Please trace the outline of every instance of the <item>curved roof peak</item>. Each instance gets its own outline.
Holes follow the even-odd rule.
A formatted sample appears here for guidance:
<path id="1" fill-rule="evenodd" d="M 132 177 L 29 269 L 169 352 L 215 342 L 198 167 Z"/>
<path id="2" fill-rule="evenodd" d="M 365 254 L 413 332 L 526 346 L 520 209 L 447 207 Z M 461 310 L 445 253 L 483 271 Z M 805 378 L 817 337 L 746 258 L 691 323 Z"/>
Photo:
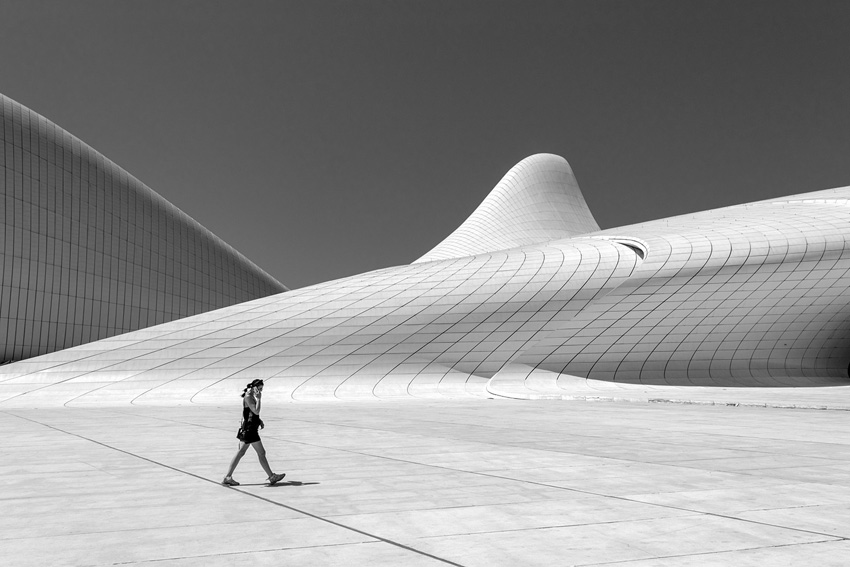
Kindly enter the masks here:
<path id="1" fill-rule="evenodd" d="M 467 220 L 439 244 L 414 263 L 468 256 L 523 246 L 538 244 L 600 230 L 588 207 L 569 164 L 563 157 L 552 154 L 535 154 L 524 159 L 510 169 Z"/>

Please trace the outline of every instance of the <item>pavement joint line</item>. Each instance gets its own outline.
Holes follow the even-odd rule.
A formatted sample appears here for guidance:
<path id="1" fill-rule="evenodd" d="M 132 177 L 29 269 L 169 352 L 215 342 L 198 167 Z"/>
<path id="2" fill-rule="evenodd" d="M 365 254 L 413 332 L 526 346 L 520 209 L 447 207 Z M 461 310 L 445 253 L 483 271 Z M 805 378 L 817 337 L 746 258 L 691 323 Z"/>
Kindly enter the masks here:
<path id="1" fill-rule="evenodd" d="M 826 540 L 807 542 L 791 543 L 733 549 L 691 553 L 689 554 L 679 554 L 660 556 L 649 558 L 653 560 L 660 559 L 667 559 L 706 556 L 717 555 L 766 549 L 774 549 L 800 546 L 815 545 L 845 541 L 843 538 L 838 540 Z M 586 563 L 580 564 L 574 567 L 587 567 L 611 565 L 626 564 L 638 561 L 645 561 L 645 559 L 624 559 L 607 562 L 597 563 Z"/>
<path id="2" fill-rule="evenodd" d="M 455 567 L 464 567 L 463 565 L 428 553 L 403 544 L 335 521 L 270 499 L 235 487 L 226 487 L 231 490 L 276 506 L 284 508 L 352 532 L 374 539 L 410 552 L 430 558 Z M 67 435 L 76 437 L 118 452 L 125 454 L 200 480 L 219 486 L 221 483 L 161 462 L 136 454 L 78 434 L 63 430 L 57 427 L 29 418 L 17 415 L 11 412 L 4 411 L 8 414 L 54 430 Z"/>
<path id="3" fill-rule="evenodd" d="M 149 563 L 156 563 L 164 561 L 177 561 L 185 559 L 194 559 L 220 557 L 246 555 L 275 552 L 280 551 L 317 549 L 325 548 L 364 545 L 373 545 L 381 542 L 376 541 L 372 542 L 341 543 L 322 545 L 315 545 L 286 548 L 279 548 L 232 552 L 224 552 L 215 554 L 197 555 L 151 559 L 147 559 L 135 561 L 128 561 L 111 563 L 111 565 L 139 565 Z"/>
<path id="4" fill-rule="evenodd" d="M 553 525 L 547 525 L 519 528 L 467 532 L 461 533 L 431 535 L 418 538 L 423 540 L 450 537 L 467 536 L 488 535 L 506 533 L 513 533 L 529 531 L 542 531 L 565 528 L 572 528 L 592 526 L 605 526 L 635 522 L 647 522 L 661 519 L 665 519 L 662 517 L 604 521 L 600 522 L 591 522 L 573 523 Z M 690 516 L 700 516 L 698 512 Z"/>
<path id="5" fill-rule="evenodd" d="M 162 529 L 158 527 L 144 527 L 142 528 L 132 528 L 105 530 L 93 530 L 55 534 L 49 537 L 71 537 L 83 535 L 98 535 L 143 532 L 149 530 Z M 0 542 L 4 541 L 23 540 L 34 540 L 43 539 L 42 534 L 27 536 L 19 536 L 7 537 L 0 535 Z M 301 546 L 289 548 L 278 548 L 281 549 L 302 549 L 326 547 L 345 545 L 351 545 L 346 543 L 337 543 L 333 544 L 308 546 Z M 243 522 L 219 522 L 215 525 L 228 526 L 238 526 L 243 524 L 260 523 L 259 521 L 254 520 Z M 196 528 L 199 524 L 170 525 L 168 529 L 191 528 Z M 230 552 L 222 554 L 235 554 L 244 552 Z"/>
<path id="6" fill-rule="evenodd" d="M 657 463 L 666 465 L 669 464 L 679 464 L 686 467 L 692 463 L 699 463 L 717 460 L 716 458 L 707 457 L 705 458 L 697 458 L 685 460 L 673 461 L 657 461 Z M 837 460 L 844 460 L 842 459 L 831 459 L 824 457 L 819 457 L 808 455 L 793 455 L 795 456 L 810 459 L 824 461 L 824 466 L 831 466 L 831 462 Z M 788 466 L 767 466 L 759 468 L 747 469 L 739 469 L 742 470 L 768 470 L 778 468 L 794 468 L 801 465 L 790 465 Z M 753 458 L 752 455 L 745 456 L 725 457 L 724 460 L 740 460 Z M 766 455 L 775 455 L 775 453 L 760 451 L 752 451 L 756 453 L 763 453 Z M 730 472 L 720 470 L 716 472 Z M 793 453 L 785 453 L 786 456 Z M 813 466 L 819 466 L 816 464 Z"/>

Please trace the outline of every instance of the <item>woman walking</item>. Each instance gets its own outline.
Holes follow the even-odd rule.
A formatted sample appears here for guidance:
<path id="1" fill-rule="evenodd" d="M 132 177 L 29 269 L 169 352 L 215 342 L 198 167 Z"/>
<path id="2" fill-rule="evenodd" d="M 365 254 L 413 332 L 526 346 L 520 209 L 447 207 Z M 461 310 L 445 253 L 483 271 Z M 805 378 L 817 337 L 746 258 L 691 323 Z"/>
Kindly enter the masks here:
<path id="1" fill-rule="evenodd" d="M 256 379 L 246 386 L 242 394 L 243 402 L 243 417 L 241 426 L 237 437 L 240 441 L 238 449 L 230 464 L 228 471 L 221 484 L 227 486 L 237 486 L 241 485 L 232 478 L 233 473 L 250 445 L 257 453 L 260 464 L 268 476 L 268 486 L 274 485 L 284 478 L 285 474 L 277 474 L 272 471 L 266 457 L 266 453 L 258 432 L 264 425 L 260 417 L 262 391 L 264 383 L 261 379 Z"/>

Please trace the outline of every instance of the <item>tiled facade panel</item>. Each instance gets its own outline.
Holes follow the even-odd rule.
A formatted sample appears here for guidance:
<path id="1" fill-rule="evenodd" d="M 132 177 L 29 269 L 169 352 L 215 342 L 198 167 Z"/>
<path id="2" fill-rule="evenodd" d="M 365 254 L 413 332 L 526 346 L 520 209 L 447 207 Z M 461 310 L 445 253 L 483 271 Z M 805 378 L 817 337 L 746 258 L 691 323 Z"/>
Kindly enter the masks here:
<path id="1" fill-rule="evenodd" d="M 850 205 L 809 199 L 776 201 L 709 212 L 605 232 L 639 236 L 647 243 L 650 253 L 630 281 L 524 351 L 499 379 L 534 379 L 533 374 L 562 374 L 605 380 L 651 384 L 715 386 L 808 385 L 831 378 L 846 383 L 850 361 L 850 251 L 848 247 Z"/>
<path id="2" fill-rule="evenodd" d="M 562 157 L 550 154 L 536 154 L 521 161 L 505 175 L 482 203 L 464 223 L 437 246 L 422 257 L 417 262 L 449 259 L 542 243 L 600 230 L 585 201 L 570 166 Z"/>
<path id="3" fill-rule="evenodd" d="M 282 291 L 284 287 L 188 216 L 81 141 L 34 112 L 0 95 L 0 276 L 0 362 L 19 360 Z"/>

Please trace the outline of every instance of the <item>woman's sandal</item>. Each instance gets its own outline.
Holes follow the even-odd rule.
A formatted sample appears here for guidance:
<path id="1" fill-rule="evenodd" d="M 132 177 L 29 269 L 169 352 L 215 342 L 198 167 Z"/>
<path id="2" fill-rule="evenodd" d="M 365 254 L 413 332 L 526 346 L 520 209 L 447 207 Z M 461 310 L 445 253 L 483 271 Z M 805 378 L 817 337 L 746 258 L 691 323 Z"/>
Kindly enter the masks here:
<path id="1" fill-rule="evenodd" d="M 269 477 L 268 478 L 268 486 L 272 486 L 280 481 L 286 476 L 284 472 L 279 474 L 273 474 Z"/>
<path id="2" fill-rule="evenodd" d="M 221 484 L 225 486 L 238 486 L 241 484 L 229 477 L 222 480 Z"/>

